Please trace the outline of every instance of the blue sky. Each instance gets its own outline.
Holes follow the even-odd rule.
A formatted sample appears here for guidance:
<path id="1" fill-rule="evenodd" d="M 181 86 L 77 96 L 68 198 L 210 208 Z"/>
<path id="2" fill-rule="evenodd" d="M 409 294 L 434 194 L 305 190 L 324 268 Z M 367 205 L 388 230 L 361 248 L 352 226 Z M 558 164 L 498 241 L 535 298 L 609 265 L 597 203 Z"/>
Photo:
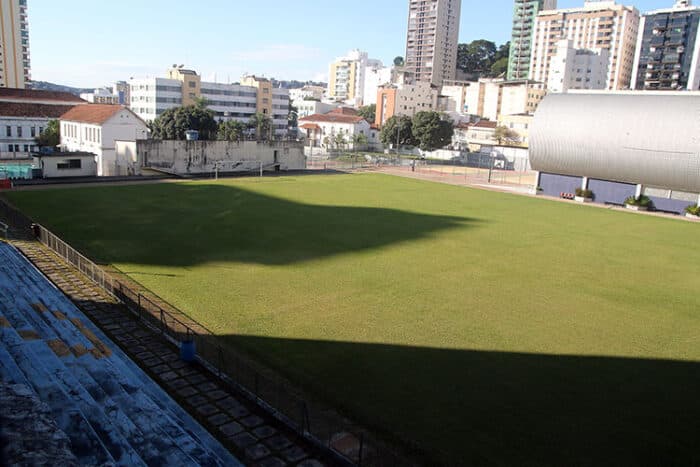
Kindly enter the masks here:
<path id="1" fill-rule="evenodd" d="M 326 79 L 328 62 L 352 48 L 359 48 L 388 63 L 397 55 L 404 55 L 408 2 L 404 0 L 355 0 L 348 2 L 333 0 L 259 0 L 255 1 L 229 0 L 170 1 L 152 0 L 122 0 L 117 2 L 101 0 L 29 0 L 30 49 L 33 79 L 86 87 L 107 85 L 117 80 L 131 77 L 162 76 L 170 65 L 177 63 L 196 69 L 205 80 L 236 81 L 246 72 L 282 79 Z M 513 0 L 463 0 L 460 27 L 460 43 L 482 38 L 501 43 L 509 40 Z M 673 0 L 637 0 L 634 4 L 641 12 L 672 5 Z M 583 0 L 559 0 L 559 6 L 564 8 L 582 5 Z"/>

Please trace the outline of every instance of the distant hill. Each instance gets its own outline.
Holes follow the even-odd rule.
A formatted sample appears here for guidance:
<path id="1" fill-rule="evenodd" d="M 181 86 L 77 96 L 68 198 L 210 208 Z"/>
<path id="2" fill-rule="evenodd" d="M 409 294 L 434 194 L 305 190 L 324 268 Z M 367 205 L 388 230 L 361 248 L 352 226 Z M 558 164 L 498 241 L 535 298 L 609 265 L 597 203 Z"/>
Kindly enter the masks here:
<path id="1" fill-rule="evenodd" d="M 42 81 L 31 81 L 31 89 L 43 90 L 56 91 L 67 92 L 75 95 L 79 95 L 82 93 L 86 93 L 93 92 L 95 88 L 79 88 L 56 84 L 54 83 Z"/>

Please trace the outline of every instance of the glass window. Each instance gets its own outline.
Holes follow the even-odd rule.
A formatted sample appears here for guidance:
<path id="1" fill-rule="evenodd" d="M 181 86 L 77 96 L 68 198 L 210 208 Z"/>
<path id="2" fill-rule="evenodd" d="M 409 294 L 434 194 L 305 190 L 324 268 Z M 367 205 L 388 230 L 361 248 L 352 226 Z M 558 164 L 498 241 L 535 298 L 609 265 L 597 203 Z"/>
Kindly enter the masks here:
<path id="1" fill-rule="evenodd" d="M 11 137 L 12 135 L 12 130 L 11 126 L 6 126 L 6 135 L 7 137 Z"/>
<path id="2" fill-rule="evenodd" d="M 22 137 L 22 128 L 21 126 L 17 126 L 17 135 L 18 137 Z"/>

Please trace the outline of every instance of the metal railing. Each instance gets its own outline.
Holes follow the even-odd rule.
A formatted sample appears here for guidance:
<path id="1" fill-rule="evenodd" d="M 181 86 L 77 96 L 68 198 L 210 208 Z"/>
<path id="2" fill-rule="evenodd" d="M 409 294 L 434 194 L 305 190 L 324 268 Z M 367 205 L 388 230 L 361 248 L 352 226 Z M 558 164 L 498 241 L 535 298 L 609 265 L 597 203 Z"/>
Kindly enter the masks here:
<path id="1" fill-rule="evenodd" d="M 144 294 L 135 290 L 116 278 L 41 225 L 34 224 L 20 212 L 9 206 L 0 199 L 0 214 L 24 217 L 24 223 L 30 225 L 35 237 L 54 252 L 119 301 L 144 324 L 155 330 L 176 345 L 184 341 L 194 341 L 198 360 L 228 384 L 265 409 L 283 423 L 335 458 L 339 464 L 366 466 L 392 466 L 405 465 L 406 461 L 390 448 L 381 443 L 373 442 L 367 447 L 365 431 L 356 425 L 299 395 L 283 379 L 264 374 L 213 335 L 205 332 L 199 332 Z M 348 447 L 348 439 L 352 448 L 343 452 L 335 448 L 340 445 Z M 420 452 L 416 445 L 408 447 L 414 452 Z"/>

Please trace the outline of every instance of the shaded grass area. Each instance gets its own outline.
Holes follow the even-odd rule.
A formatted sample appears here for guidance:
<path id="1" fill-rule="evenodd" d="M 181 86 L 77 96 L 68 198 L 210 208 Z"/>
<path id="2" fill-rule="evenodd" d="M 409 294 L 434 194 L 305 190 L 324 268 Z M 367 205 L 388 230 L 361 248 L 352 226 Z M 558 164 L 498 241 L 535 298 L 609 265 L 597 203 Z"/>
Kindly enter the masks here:
<path id="1" fill-rule="evenodd" d="M 576 205 L 371 174 L 72 189 L 10 193 L 11 201 L 95 259 L 111 263 L 231 342 L 368 423 L 398 438 L 413 440 L 439 460 L 448 463 L 559 465 L 639 464 L 661 459 L 667 464 L 699 462 L 694 446 L 699 430 L 700 403 L 694 393 L 700 385 L 700 325 L 697 271 L 700 254 L 694 245 L 700 229 L 694 224 Z"/>

